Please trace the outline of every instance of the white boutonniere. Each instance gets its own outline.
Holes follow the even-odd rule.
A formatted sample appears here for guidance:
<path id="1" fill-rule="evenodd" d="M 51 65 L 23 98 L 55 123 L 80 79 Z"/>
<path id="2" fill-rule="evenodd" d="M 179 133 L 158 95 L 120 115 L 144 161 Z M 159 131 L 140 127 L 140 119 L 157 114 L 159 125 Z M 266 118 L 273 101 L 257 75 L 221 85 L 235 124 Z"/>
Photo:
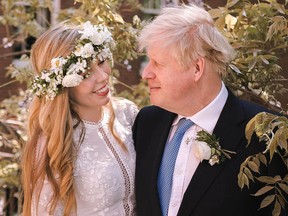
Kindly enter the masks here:
<path id="1" fill-rule="evenodd" d="M 212 135 L 207 132 L 203 130 L 197 132 L 197 135 L 195 139 L 196 142 L 192 145 L 195 156 L 197 158 L 202 162 L 204 160 L 209 160 L 209 163 L 212 167 L 214 164 L 218 164 L 225 161 L 227 159 L 231 159 L 231 154 L 236 154 L 235 152 L 222 149 L 219 143 L 219 139 L 213 134 Z"/>

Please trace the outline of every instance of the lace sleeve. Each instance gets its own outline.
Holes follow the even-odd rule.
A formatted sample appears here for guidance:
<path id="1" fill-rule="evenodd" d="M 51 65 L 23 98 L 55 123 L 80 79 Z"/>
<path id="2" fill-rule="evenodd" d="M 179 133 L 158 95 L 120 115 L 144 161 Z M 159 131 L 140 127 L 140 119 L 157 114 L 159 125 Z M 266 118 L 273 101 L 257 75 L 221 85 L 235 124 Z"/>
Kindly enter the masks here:
<path id="1" fill-rule="evenodd" d="M 114 98 L 113 102 L 112 104 L 116 115 L 123 125 L 132 126 L 136 117 L 137 113 L 138 115 L 139 110 L 135 103 L 129 100 L 121 98 Z"/>

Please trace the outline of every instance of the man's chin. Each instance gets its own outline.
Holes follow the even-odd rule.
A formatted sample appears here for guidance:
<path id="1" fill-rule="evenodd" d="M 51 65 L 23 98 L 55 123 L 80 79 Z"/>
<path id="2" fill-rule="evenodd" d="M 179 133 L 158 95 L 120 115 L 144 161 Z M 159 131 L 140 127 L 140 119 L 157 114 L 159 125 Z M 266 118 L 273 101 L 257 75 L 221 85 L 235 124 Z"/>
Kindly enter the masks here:
<path id="1" fill-rule="evenodd" d="M 152 97 L 150 97 L 150 102 L 151 104 L 156 106 L 164 108 L 163 107 L 163 103 L 160 102 L 160 100 Z"/>

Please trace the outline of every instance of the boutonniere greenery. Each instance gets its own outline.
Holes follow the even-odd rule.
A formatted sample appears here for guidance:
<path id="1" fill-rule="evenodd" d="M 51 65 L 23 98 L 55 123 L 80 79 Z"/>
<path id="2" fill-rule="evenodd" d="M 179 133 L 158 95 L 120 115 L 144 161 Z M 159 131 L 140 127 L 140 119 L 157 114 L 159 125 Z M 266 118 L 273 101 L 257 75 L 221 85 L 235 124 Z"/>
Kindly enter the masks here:
<path id="1" fill-rule="evenodd" d="M 219 143 L 219 140 L 214 133 L 212 135 L 207 132 L 203 130 L 202 130 L 198 132 L 197 131 L 197 135 L 195 139 L 196 142 L 192 145 L 194 149 L 194 153 L 197 159 L 198 158 L 202 163 L 202 160 L 209 160 L 209 163 L 212 167 L 214 164 L 218 164 L 225 161 L 227 159 L 231 159 L 231 154 L 236 154 L 235 152 L 222 149 Z"/>

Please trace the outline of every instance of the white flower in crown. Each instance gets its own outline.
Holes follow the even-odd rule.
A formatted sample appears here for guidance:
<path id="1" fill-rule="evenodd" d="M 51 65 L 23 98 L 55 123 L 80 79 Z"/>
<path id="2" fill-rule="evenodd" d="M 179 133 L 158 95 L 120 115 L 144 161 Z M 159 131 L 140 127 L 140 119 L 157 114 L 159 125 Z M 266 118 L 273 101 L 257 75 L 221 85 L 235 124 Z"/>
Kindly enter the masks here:
<path id="1" fill-rule="evenodd" d="M 114 48 L 115 44 L 111 34 L 106 26 L 102 25 L 93 25 L 88 21 L 83 24 L 78 31 L 80 33 L 80 37 L 76 44 L 74 49 L 71 54 L 65 57 L 60 56 L 52 59 L 51 62 L 51 68 L 47 70 L 43 70 L 40 75 L 35 77 L 32 83 L 31 87 L 33 92 L 39 97 L 46 95 L 46 100 L 52 100 L 61 92 L 63 88 L 68 87 L 74 87 L 80 84 L 81 81 L 90 74 L 84 76 L 81 74 L 86 74 L 85 72 L 90 69 L 90 65 L 94 60 L 103 61 L 107 59 L 112 59 L 112 54 L 110 48 Z"/>
<path id="2" fill-rule="evenodd" d="M 53 58 L 51 61 L 51 69 L 56 69 L 60 68 L 67 62 L 66 59 L 63 58 L 63 57 L 59 57 L 57 58 Z"/>
<path id="3" fill-rule="evenodd" d="M 89 37 L 89 38 L 92 42 L 93 44 L 98 45 L 103 44 L 101 43 L 109 42 L 107 41 L 106 41 L 109 36 L 106 32 L 99 32 L 99 34 L 97 36 L 94 34 Z"/>
<path id="4" fill-rule="evenodd" d="M 83 35 L 79 38 L 82 40 L 84 39 L 88 39 L 95 45 L 101 45 L 105 43 L 109 43 L 109 42 L 112 37 L 111 33 L 109 31 L 106 26 L 102 25 L 94 26 L 89 21 L 83 24 L 83 30 L 81 31 L 82 30 L 78 31 Z"/>
<path id="5" fill-rule="evenodd" d="M 48 83 L 49 83 L 51 79 L 50 78 L 49 76 L 51 75 L 48 73 L 42 73 L 41 78 L 42 79 L 46 81 Z"/>
<path id="6" fill-rule="evenodd" d="M 110 53 L 109 49 L 106 48 L 102 50 L 97 56 L 97 58 L 101 61 L 102 61 L 107 58 L 111 58 L 111 51 Z"/>
<path id="7" fill-rule="evenodd" d="M 87 58 L 93 56 L 95 53 L 92 43 L 88 43 L 84 45 L 83 50 L 83 54 L 81 55 L 83 58 Z"/>
<path id="8" fill-rule="evenodd" d="M 62 85 L 65 87 L 73 87 L 78 86 L 83 79 L 83 76 L 76 74 L 69 74 L 71 75 L 67 75 L 63 78 L 62 83 Z"/>
<path id="9" fill-rule="evenodd" d="M 98 29 L 96 28 L 92 25 L 90 21 L 88 21 L 86 22 L 82 25 L 83 29 L 84 30 L 79 30 L 79 34 L 80 32 L 81 34 L 80 40 L 87 39 L 89 39 L 93 34 L 93 32 L 96 32 L 94 31 Z"/>
<path id="10" fill-rule="evenodd" d="M 75 56 L 82 56 L 82 55 L 84 51 L 84 47 L 81 45 L 82 46 L 78 46 L 76 47 L 74 52 Z"/>
<path id="11" fill-rule="evenodd" d="M 85 58 L 88 58 L 93 56 L 94 54 L 95 56 L 95 53 L 92 43 L 88 43 L 83 46 L 82 45 L 77 47 L 76 48 L 74 52 L 75 55 L 78 56 Z"/>
<path id="12" fill-rule="evenodd" d="M 84 59 L 82 62 L 79 62 L 79 61 L 74 64 L 71 65 L 68 69 L 67 73 L 66 73 L 67 75 L 66 76 L 69 75 L 74 74 L 78 74 L 80 72 L 80 74 L 85 72 L 87 68 L 87 63 Z M 75 73 L 76 70 L 78 73 Z M 65 79 L 65 75 L 64 77 Z"/>

